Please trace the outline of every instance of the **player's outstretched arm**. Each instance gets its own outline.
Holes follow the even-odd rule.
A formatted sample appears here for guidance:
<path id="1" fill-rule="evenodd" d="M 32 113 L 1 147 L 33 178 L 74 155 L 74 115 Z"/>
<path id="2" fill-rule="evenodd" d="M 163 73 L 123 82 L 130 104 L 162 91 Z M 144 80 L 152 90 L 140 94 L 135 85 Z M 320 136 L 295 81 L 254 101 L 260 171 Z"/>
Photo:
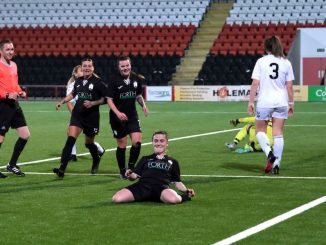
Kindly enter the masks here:
<path id="1" fill-rule="evenodd" d="M 71 94 L 69 94 L 58 103 L 56 105 L 56 110 L 60 109 L 62 105 L 70 101 L 75 97 L 70 93 Z"/>

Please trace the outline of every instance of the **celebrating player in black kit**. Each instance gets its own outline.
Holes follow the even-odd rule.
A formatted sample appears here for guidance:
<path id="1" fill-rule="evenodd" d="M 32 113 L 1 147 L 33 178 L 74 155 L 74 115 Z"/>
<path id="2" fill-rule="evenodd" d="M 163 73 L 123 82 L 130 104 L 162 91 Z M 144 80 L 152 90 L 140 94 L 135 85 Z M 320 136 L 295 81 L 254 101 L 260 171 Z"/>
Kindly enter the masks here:
<path id="1" fill-rule="evenodd" d="M 126 151 L 128 135 L 131 137 L 132 144 L 129 157 L 128 168 L 133 169 L 135 163 L 136 163 L 140 153 L 141 147 L 142 134 L 135 103 L 136 99 L 140 105 L 146 117 L 148 114 L 148 110 L 142 95 L 142 77 L 136 74 L 131 71 L 131 63 L 129 57 L 119 57 L 118 64 L 119 73 L 109 81 L 108 97 L 107 102 L 110 109 L 110 122 L 114 137 L 117 141 L 117 147 L 116 156 L 120 172 L 121 178 L 125 178 L 126 164 Z"/>
<path id="2" fill-rule="evenodd" d="M 178 204 L 190 200 L 195 194 L 194 189 L 189 189 L 181 182 L 180 175 L 180 169 L 178 161 L 171 157 L 166 155 L 168 143 L 168 136 L 166 131 L 158 131 L 153 134 L 152 138 L 152 142 L 154 149 L 154 153 L 148 156 L 141 157 L 134 170 L 127 169 L 126 177 L 131 180 L 139 178 L 138 182 L 120 190 L 113 196 L 112 201 L 115 203 L 123 203 L 137 201 L 152 201 L 161 202 L 169 204 Z M 180 195 L 174 190 L 169 187 L 170 183 L 174 183 L 177 189 L 184 193 Z"/>
<path id="3" fill-rule="evenodd" d="M 96 146 L 94 143 L 95 135 L 97 135 L 99 131 L 99 123 L 100 119 L 99 108 L 100 104 L 103 104 L 106 93 L 107 87 L 100 78 L 94 75 L 93 70 L 94 72 L 93 61 L 90 59 L 85 59 L 81 61 L 83 76 L 77 79 L 74 85 L 73 91 L 69 94 L 56 105 L 56 109 L 58 109 L 65 103 L 78 96 L 76 103 L 72 111 L 68 132 L 68 138 L 62 151 L 60 168 L 54 168 L 53 171 L 58 176 L 64 178 L 64 173 L 69 162 L 72 148 L 81 132 L 85 133 L 85 145 L 89 150 L 92 156 L 93 160 L 91 171 L 92 175 L 96 173 L 100 162 L 100 156 Z"/>

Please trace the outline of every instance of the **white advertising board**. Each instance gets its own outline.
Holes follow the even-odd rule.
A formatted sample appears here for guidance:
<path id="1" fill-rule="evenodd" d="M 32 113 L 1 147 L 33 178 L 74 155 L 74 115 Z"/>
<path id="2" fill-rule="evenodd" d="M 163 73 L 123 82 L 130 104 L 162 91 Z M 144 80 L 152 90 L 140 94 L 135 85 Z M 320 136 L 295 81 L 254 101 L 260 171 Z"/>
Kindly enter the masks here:
<path id="1" fill-rule="evenodd" d="M 226 86 L 174 86 L 174 100 L 177 101 L 248 101 L 250 92 L 250 85 L 236 86 L 230 86 L 224 85 Z"/>
<path id="2" fill-rule="evenodd" d="M 172 87 L 170 86 L 147 86 L 146 89 L 146 100 L 149 101 L 172 101 Z"/>

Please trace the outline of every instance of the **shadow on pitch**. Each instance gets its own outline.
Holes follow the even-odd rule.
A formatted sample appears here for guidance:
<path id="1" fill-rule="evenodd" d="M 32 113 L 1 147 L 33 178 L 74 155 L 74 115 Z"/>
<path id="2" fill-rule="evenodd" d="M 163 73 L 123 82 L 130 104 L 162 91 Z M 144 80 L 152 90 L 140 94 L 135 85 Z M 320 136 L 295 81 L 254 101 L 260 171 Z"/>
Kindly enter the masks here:
<path id="1" fill-rule="evenodd" d="M 232 169 L 243 170 L 247 172 L 259 173 L 263 173 L 264 166 L 255 164 L 241 163 L 229 162 L 225 162 L 227 163 L 222 163 L 220 166 L 225 169 Z"/>
<path id="2" fill-rule="evenodd" d="M 10 179 L 7 186 L 3 184 L 0 190 L 0 194 L 13 193 L 27 192 L 31 192 L 36 191 L 36 192 L 43 191 L 52 191 L 64 188 L 73 188 L 78 187 L 83 188 L 83 186 L 96 186 L 109 184 L 115 181 L 115 178 L 110 177 L 108 178 L 96 178 L 96 176 L 81 176 L 83 177 L 77 176 L 68 176 L 63 179 L 58 178 L 55 176 L 51 177 L 47 176 L 46 179 L 41 177 L 36 180 L 28 180 L 29 176 L 23 177 L 18 177 L 9 175 Z M 22 181 L 13 181 L 16 179 L 20 180 Z"/>

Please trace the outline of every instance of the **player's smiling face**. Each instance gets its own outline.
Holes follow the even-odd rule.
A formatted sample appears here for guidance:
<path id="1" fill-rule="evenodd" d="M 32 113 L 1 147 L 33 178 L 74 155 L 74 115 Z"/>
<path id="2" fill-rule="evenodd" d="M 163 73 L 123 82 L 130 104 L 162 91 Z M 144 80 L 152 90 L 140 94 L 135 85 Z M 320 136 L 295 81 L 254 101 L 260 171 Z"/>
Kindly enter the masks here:
<path id="1" fill-rule="evenodd" d="M 93 62 L 89 60 L 85 60 L 87 61 L 83 61 L 82 64 L 82 72 L 84 77 L 90 77 L 93 73 L 94 69 L 93 64 Z"/>
<path id="2" fill-rule="evenodd" d="M 0 50 L 1 55 L 5 61 L 6 60 L 8 62 L 13 58 L 14 52 L 14 45 L 11 43 L 6 43 L 2 46 L 4 47 Z"/>
<path id="3" fill-rule="evenodd" d="M 129 59 L 127 60 L 123 60 L 119 62 L 119 70 L 122 76 L 124 77 L 128 77 L 130 75 L 131 69 L 131 64 Z"/>
<path id="4" fill-rule="evenodd" d="M 166 136 L 167 135 L 161 134 L 157 134 L 153 136 L 153 141 L 152 141 L 154 149 L 154 153 L 159 155 L 160 154 L 165 154 L 167 150 L 168 142 Z"/>

